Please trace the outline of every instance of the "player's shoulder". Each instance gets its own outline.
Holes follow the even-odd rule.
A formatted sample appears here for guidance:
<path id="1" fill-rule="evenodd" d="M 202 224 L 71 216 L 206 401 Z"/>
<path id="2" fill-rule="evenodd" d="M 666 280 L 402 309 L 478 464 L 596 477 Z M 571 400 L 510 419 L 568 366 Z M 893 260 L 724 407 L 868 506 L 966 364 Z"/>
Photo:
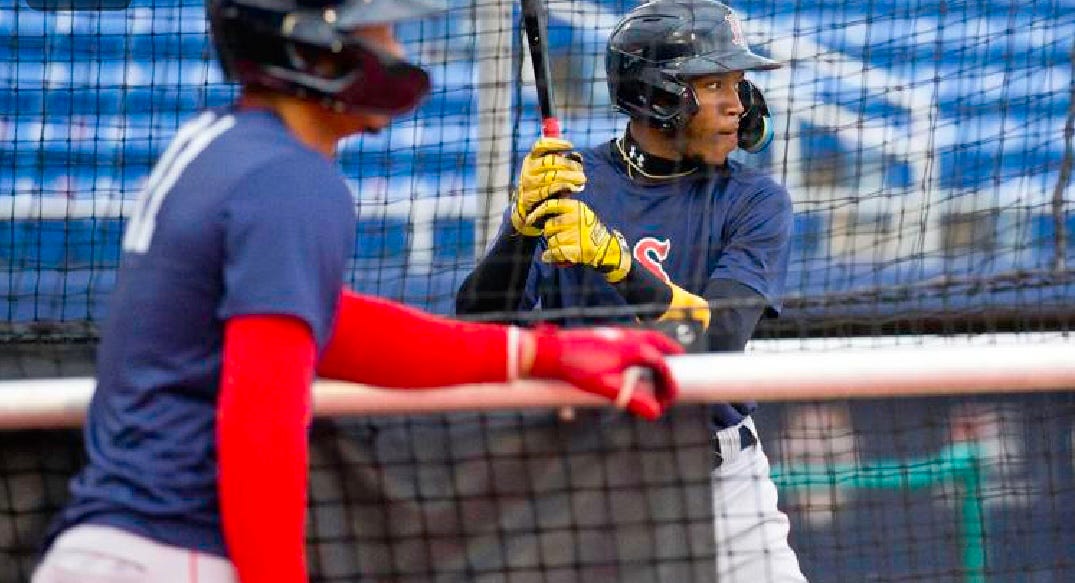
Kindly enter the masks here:
<path id="1" fill-rule="evenodd" d="M 736 160 L 729 160 L 727 164 L 728 192 L 734 196 L 755 199 L 769 199 L 775 202 L 790 204 L 790 196 L 785 186 L 776 181 L 769 173 L 761 169 L 748 166 Z"/>
<path id="2" fill-rule="evenodd" d="M 227 110 L 217 111 L 218 115 L 227 116 L 233 121 L 234 129 L 226 134 L 220 145 L 228 151 L 226 161 L 234 164 L 236 168 L 250 166 L 266 167 L 284 162 L 290 162 L 319 169 L 334 168 L 330 160 L 306 146 L 286 127 L 282 120 L 273 113 L 265 110 L 253 109 L 249 110 Z"/>
<path id="3" fill-rule="evenodd" d="M 782 191 L 786 191 L 785 187 L 774 180 L 769 172 L 759 168 L 749 166 L 737 160 L 728 160 L 727 165 L 727 174 L 730 183 L 734 184 L 742 188 L 757 190 L 770 190 L 774 189 Z"/>
<path id="4" fill-rule="evenodd" d="M 282 212 L 331 208 L 341 209 L 352 204 L 350 191 L 341 173 L 330 159 L 302 144 L 275 115 L 263 110 L 224 112 L 233 119 L 234 129 L 222 136 L 211 159 L 222 167 L 220 174 L 228 176 L 230 198 L 234 200 L 255 199 L 261 206 L 278 208 Z"/>
<path id="5" fill-rule="evenodd" d="M 161 160 L 174 165 L 182 161 L 188 172 L 198 176 L 202 185 L 216 185 L 215 190 L 227 190 L 256 174 L 284 174 L 286 178 L 298 173 L 315 182 L 319 182 L 319 178 L 338 175 L 338 171 L 326 157 L 315 152 L 301 143 L 273 113 L 259 110 L 236 110 L 230 107 L 207 110 L 187 121 L 179 129 Z"/>

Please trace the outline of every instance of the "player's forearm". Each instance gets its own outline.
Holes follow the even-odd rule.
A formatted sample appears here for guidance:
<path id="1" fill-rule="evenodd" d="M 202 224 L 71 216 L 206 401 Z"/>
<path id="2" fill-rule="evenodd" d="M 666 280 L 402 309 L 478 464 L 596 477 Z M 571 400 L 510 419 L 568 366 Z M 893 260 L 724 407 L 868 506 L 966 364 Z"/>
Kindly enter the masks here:
<path id="1" fill-rule="evenodd" d="M 526 373 L 533 358 L 532 339 L 527 331 L 494 324 L 465 322 L 436 316 L 384 299 L 343 291 L 332 337 L 321 358 L 317 371 L 321 376 L 384 387 L 430 388 L 463 383 L 502 382 Z"/>
<path id="2" fill-rule="evenodd" d="M 538 238 L 524 236 L 511 232 L 504 232 L 494 243 L 492 247 L 468 276 L 458 291 L 456 298 L 456 314 L 467 315 L 498 313 L 509 313 L 517 310 L 522 299 L 537 243 Z"/>
<path id="3" fill-rule="evenodd" d="M 702 296 L 691 294 L 673 283 L 663 281 L 650 271 L 635 264 L 623 281 L 613 286 L 632 306 L 638 306 L 638 316 L 644 320 L 693 320 L 700 323 L 706 331 L 707 349 L 715 352 L 742 351 L 751 337 L 765 309 L 766 301 L 757 291 L 737 281 L 728 279 L 713 279 L 707 285 Z"/>
<path id="4" fill-rule="evenodd" d="M 226 323 L 220 395 L 218 402 L 217 431 L 218 479 L 222 527 L 229 554 L 241 583 L 305 583 L 307 579 L 304 532 L 307 464 L 307 429 L 311 414 L 310 388 L 316 355 L 314 340 L 306 324 L 297 319 L 283 316 L 243 316 L 231 319 Z"/>
<path id="5" fill-rule="evenodd" d="M 614 289 L 626 300 L 629 305 L 637 307 L 637 316 L 645 320 L 655 319 L 668 310 L 672 301 L 672 288 L 647 269 L 635 262 L 630 268 L 625 278 L 620 282 L 613 284 Z"/>
<path id="6" fill-rule="evenodd" d="M 707 331 L 708 350 L 715 352 L 735 352 L 742 351 L 752 336 L 765 310 L 767 304 L 764 297 L 752 288 L 735 280 L 727 279 L 713 279 L 707 284 L 704 294 L 711 306 L 711 323 Z"/>
<path id="7" fill-rule="evenodd" d="M 678 389 L 663 356 L 682 352 L 681 346 L 657 332 L 632 330 L 559 330 L 549 325 L 530 330 L 517 327 L 456 321 L 427 314 L 386 300 L 343 291 L 336 326 L 317 370 L 323 376 L 378 386 L 404 388 L 433 388 L 456 384 L 512 381 L 518 378 L 539 378 L 565 381 L 582 390 L 604 397 L 633 413 L 649 419 L 657 418 L 674 400 Z M 656 391 L 636 391 L 622 378 L 626 368 L 634 366 L 652 370 Z M 416 338 L 425 339 L 418 354 L 415 350 Z"/>

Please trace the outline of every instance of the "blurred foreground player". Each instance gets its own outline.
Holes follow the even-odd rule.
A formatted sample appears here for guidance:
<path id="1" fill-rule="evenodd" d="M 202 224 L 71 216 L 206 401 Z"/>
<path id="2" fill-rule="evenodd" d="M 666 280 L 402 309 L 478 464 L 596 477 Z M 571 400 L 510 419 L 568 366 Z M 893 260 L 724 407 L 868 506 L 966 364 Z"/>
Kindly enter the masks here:
<path id="1" fill-rule="evenodd" d="M 606 61 L 610 94 L 618 110 L 631 117 L 625 134 L 575 155 L 569 142 L 541 138 L 524 161 L 518 185 L 497 240 L 457 294 L 457 314 L 509 313 L 539 308 L 567 325 L 645 322 L 691 322 L 710 351 L 742 351 L 764 312 L 778 313 L 785 279 L 793 212 L 787 190 L 767 175 L 728 158 L 737 149 L 758 152 L 772 140 L 771 119 L 761 90 L 745 77 L 745 72 L 778 68 L 781 64 L 750 51 L 737 16 L 727 5 L 711 0 L 656 0 L 636 7 L 616 24 L 607 44 Z M 753 402 L 712 405 L 713 441 L 716 454 L 713 475 L 717 579 L 721 583 L 801 583 L 805 581 L 788 541 L 788 519 L 777 507 L 777 492 L 752 419 Z"/>
<path id="2" fill-rule="evenodd" d="M 421 0 L 211 0 L 208 8 L 214 41 L 226 72 L 243 84 L 243 96 L 233 108 L 205 113 L 181 128 L 150 177 L 125 232 L 123 262 L 98 357 L 98 380 L 84 432 L 89 464 L 71 483 L 72 499 L 52 527 L 34 583 L 87 582 L 301 583 L 307 580 L 304 527 L 307 474 L 307 427 L 311 417 L 311 381 L 315 375 L 391 387 L 433 387 L 465 382 L 500 382 L 522 377 L 561 379 L 615 401 L 640 417 L 655 418 L 674 400 L 676 389 L 663 357 L 680 349 L 660 335 L 630 331 L 535 331 L 441 319 L 386 301 L 361 296 L 342 288 L 345 262 L 354 249 L 354 200 L 333 162 L 338 139 L 384 128 L 393 116 L 413 109 L 429 89 L 426 73 L 403 59 L 390 22 L 434 13 L 439 8 Z M 657 393 L 620 393 L 626 367 L 638 365 L 654 371 Z"/>

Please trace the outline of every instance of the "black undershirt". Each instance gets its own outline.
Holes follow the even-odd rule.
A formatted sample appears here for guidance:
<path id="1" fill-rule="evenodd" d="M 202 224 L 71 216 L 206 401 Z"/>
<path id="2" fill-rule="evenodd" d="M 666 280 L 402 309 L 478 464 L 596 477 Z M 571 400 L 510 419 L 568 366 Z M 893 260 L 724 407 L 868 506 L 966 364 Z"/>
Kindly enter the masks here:
<path id="1" fill-rule="evenodd" d="M 456 314 L 461 316 L 503 314 L 497 321 L 508 322 L 513 321 L 511 314 L 517 312 L 524 294 L 526 283 L 537 246 L 538 237 L 527 237 L 514 232 L 506 232 L 495 240 L 493 246 L 464 281 L 456 295 Z"/>

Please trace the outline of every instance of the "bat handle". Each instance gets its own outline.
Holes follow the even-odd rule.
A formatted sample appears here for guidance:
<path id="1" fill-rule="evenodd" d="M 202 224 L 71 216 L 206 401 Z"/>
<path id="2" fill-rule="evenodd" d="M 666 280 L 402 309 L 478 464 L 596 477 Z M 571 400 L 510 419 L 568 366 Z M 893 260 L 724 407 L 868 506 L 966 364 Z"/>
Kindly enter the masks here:
<path id="1" fill-rule="evenodd" d="M 542 120 L 542 136 L 550 138 L 560 138 L 562 135 L 559 119 L 555 117 L 544 117 Z"/>

